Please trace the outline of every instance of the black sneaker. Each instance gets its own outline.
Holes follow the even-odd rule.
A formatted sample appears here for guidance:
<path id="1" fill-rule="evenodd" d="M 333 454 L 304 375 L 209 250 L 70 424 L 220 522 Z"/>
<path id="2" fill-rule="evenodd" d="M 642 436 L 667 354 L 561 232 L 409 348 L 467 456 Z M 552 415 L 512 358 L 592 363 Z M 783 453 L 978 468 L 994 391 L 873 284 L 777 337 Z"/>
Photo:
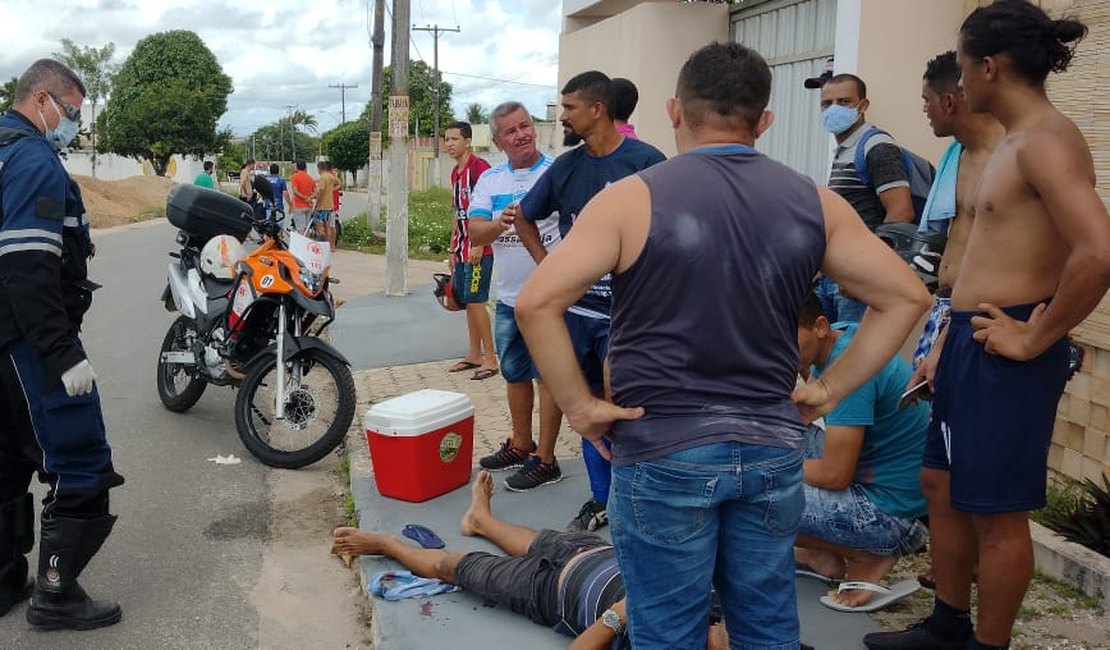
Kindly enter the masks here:
<path id="1" fill-rule="evenodd" d="M 606 506 L 598 502 L 591 499 L 584 504 L 575 518 L 567 525 L 566 530 L 569 532 L 579 532 L 588 531 L 592 532 L 606 525 L 608 521 Z"/>
<path id="2" fill-rule="evenodd" d="M 529 457 L 531 453 L 536 450 L 536 444 L 532 442 L 529 450 L 520 450 L 513 447 L 511 443 L 511 439 L 507 439 L 505 443 L 503 443 L 498 451 L 494 453 L 481 458 L 478 462 L 482 468 L 493 471 L 502 471 L 522 466 Z"/>
<path id="3" fill-rule="evenodd" d="M 528 458 L 520 469 L 504 481 L 506 488 L 511 491 L 520 492 L 527 491 L 548 484 L 556 483 L 562 480 L 561 470 L 556 460 L 549 464 L 542 462 L 539 456 L 533 455 Z"/>
<path id="4" fill-rule="evenodd" d="M 863 638 L 863 643 L 870 650 L 964 650 L 972 636 L 973 630 L 969 622 L 961 632 L 949 639 L 944 639 L 937 635 L 929 626 L 929 618 L 900 631 L 868 633 Z"/>

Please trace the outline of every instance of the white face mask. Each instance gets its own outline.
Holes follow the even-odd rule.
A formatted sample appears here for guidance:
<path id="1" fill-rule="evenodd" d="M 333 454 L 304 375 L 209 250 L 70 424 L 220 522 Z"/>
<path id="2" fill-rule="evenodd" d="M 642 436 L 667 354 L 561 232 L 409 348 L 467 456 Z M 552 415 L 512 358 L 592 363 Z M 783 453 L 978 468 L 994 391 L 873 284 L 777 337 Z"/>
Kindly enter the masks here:
<path id="1" fill-rule="evenodd" d="M 44 129 L 44 136 L 50 143 L 56 151 L 60 151 L 74 139 L 78 132 L 79 126 L 76 121 L 70 119 L 62 113 L 52 95 L 47 95 L 59 119 L 58 125 L 53 129 L 48 129 L 46 120 L 40 109 L 39 111 L 40 119 L 42 120 Z"/>

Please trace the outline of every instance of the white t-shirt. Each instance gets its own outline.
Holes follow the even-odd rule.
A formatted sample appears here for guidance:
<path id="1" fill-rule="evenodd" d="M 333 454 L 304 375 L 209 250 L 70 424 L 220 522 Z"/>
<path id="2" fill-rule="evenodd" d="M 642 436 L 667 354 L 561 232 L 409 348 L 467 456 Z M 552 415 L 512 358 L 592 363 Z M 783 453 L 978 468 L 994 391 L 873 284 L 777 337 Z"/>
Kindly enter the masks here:
<path id="1" fill-rule="evenodd" d="M 486 170 L 480 177 L 471 194 L 467 218 L 498 219 L 505 207 L 519 202 L 554 161 L 551 157 L 541 154 L 541 158 L 529 168 L 515 169 L 505 162 Z M 498 301 L 515 308 L 516 299 L 524 283 L 536 268 L 534 261 L 521 242 L 513 228 L 501 234 L 493 243 L 495 275 Z M 560 241 L 558 212 L 536 222 L 544 246 L 550 252 Z"/>

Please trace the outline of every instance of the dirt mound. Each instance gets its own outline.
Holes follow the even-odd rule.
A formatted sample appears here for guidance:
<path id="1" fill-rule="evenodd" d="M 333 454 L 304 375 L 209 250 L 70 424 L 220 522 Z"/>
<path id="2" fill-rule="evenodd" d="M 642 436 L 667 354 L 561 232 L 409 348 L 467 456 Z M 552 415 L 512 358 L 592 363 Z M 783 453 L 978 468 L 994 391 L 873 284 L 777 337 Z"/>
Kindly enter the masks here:
<path id="1" fill-rule="evenodd" d="M 155 216 L 164 216 L 166 198 L 174 183 L 171 179 L 157 176 L 136 176 L 116 181 L 105 181 L 86 176 L 74 175 L 73 177 L 81 187 L 83 199 L 93 228 L 109 227 L 138 221 Z"/>

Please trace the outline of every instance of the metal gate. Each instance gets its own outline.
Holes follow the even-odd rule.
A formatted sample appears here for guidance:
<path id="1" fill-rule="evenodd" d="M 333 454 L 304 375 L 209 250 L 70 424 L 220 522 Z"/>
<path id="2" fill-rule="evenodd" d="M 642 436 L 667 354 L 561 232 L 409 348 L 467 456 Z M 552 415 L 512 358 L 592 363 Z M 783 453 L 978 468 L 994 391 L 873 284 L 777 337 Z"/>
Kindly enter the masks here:
<path id="1" fill-rule="evenodd" d="M 756 0 L 733 12 L 730 19 L 732 40 L 759 51 L 770 65 L 773 76 L 770 110 L 776 115 L 774 125 L 757 141 L 757 149 L 824 184 L 827 180 L 830 145 L 829 136 L 820 125 L 819 91 L 804 89 L 803 81 L 819 74 L 826 59 L 834 53 L 837 0 Z"/>

